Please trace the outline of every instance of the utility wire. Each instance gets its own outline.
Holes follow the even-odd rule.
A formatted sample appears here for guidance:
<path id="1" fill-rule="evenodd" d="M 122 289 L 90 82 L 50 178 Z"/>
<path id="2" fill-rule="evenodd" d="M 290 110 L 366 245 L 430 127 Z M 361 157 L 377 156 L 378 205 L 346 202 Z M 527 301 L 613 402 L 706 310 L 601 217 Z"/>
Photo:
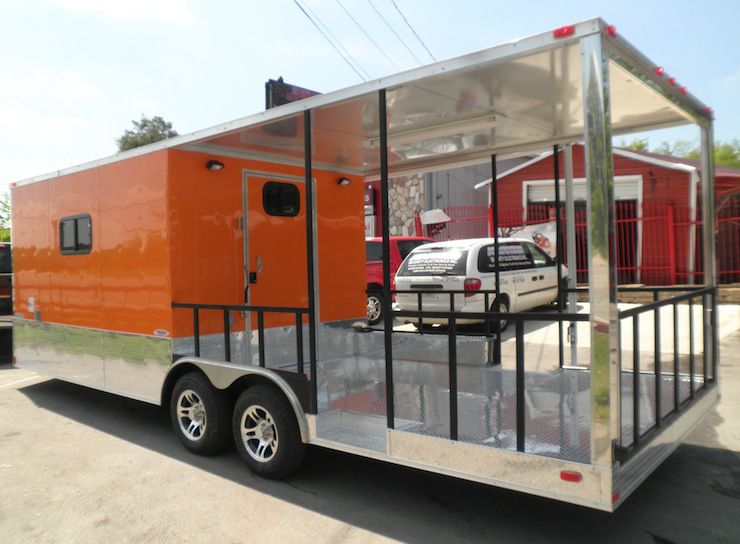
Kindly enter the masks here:
<path id="1" fill-rule="evenodd" d="M 403 19 L 406 24 L 427 52 L 432 59 L 435 63 L 437 60 L 432 53 L 425 43 L 412 26 L 398 6 L 394 0 L 390 0 L 393 5 Z"/>
<path id="2" fill-rule="evenodd" d="M 355 24 L 372 43 L 385 58 L 398 70 L 400 70 L 399 66 L 395 63 L 392 59 L 378 44 L 364 28 L 355 18 L 341 2 L 340 0 L 336 0 L 337 4 L 339 5 Z"/>
<path id="3" fill-rule="evenodd" d="M 366 77 L 359 71 L 361 70 L 367 74 L 352 56 L 348 53 L 345 55 L 329 37 L 326 33 L 297 0 L 293 0 L 295 4 L 336 51 L 350 67 L 363 81 L 367 81 L 370 76 Z M 360 70 L 353 65 L 350 58 L 356 63 Z"/>
<path id="4" fill-rule="evenodd" d="M 373 3 L 372 0 L 367 0 L 370 5 L 373 9 L 378 15 L 385 23 L 391 31 L 396 37 L 404 46 L 407 50 L 416 60 L 419 64 L 423 64 L 422 62 L 414 53 L 399 35 L 382 14 Z"/>
<path id="5" fill-rule="evenodd" d="M 348 58 L 352 60 L 357 67 L 364 75 L 367 79 L 371 79 L 370 75 L 353 55 L 347 50 L 342 43 L 332 32 L 328 27 L 311 8 L 307 0 L 301 0 L 308 11 L 331 37 L 342 50 Z"/>

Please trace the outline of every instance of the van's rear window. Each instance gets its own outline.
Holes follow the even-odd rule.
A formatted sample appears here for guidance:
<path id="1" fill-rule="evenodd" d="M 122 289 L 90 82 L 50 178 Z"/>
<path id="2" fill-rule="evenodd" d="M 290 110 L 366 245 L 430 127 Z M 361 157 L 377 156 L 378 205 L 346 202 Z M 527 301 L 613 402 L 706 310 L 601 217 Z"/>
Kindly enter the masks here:
<path id="1" fill-rule="evenodd" d="M 462 250 L 455 248 L 431 248 L 412 253 L 404 262 L 400 268 L 397 275 L 402 276 L 458 275 L 465 275 L 468 250 Z"/>

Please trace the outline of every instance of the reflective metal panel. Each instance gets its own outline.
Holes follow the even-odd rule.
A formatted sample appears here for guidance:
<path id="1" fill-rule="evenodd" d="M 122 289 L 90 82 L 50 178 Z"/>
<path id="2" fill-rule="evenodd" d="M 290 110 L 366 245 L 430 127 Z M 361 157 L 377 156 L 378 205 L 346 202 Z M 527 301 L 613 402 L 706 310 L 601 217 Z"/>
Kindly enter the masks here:
<path id="1" fill-rule="evenodd" d="M 162 385 L 171 364 L 171 339 L 105 331 L 16 319 L 14 323 L 14 351 L 18 366 L 35 370 L 41 374 L 156 404 L 160 403 Z"/>
<path id="2" fill-rule="evenodd" d="M 608 60 L 602 49 L 600 34 L 582 38 L 584 105 L 585 121 L 585 146 L 587 183 L 589 290 L 591 303 L 591 448 L 592 464 L 612 465 L 612 439 L 618 437 L 619 433 L 618 312 L 616 301 L 616 267 L 612 266 L 610 243 L 614 237 L 613 163 L 611 149 L 610 101 Z"/>

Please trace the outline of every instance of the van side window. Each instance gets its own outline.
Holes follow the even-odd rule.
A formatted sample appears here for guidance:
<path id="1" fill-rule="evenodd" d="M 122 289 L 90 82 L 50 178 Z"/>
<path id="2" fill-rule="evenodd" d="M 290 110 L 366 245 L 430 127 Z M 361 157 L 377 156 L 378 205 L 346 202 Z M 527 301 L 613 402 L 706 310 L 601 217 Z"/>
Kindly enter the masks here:
<path id="1" fill-rule="evenodd" d="M 87 214 L 62 218 L 60 221 L 60 247 L 61 253 L 65 255 L 82 254 L 90 253 L 92 246 L 92 236 L 91 217 Z"/>
<path id="2" fill-rule="evenodd" d="M 532 262 L 529 253 L 527 253 L 521 243 L 509 243 L 500 245 L 499 250 L 499 257 L 500 271 L 506 271 L 523 269 L 532 267 Z M 478 268 L 479 272 L 495 272 L 495 244 L 490 244 L 481 248 L 478 257 Z"/>
<path id="3" fill-rule="evenodd" d="M 536 267 L 542 267 L 551 266 L 555 264 L 554 260 L 549 256 L 546 252 L 536 245 L 528 242 L 525 246 L 532 259 L 533 265 Z"/>
<path id="4" fill-rule="evenodd" d="M 300 194 L 297 186 L 289 183 L 275 182 L 270 181 L 265 184 L 263 188 L 263 207 L 266 213 L 273 216 L 293 217 L 298 215 L 300 208 Z"/>

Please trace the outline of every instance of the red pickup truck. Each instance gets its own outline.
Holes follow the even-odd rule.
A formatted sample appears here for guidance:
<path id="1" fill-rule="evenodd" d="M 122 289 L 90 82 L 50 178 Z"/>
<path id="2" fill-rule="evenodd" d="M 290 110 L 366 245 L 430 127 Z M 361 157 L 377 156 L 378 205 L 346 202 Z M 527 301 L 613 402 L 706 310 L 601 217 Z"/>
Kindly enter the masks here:
<path id="1" fill-rule="evenodd" d="M 368 324 L 373 325 L 379 323 L 382 319 L 383 262 L 382 257 L 382 238 L 378 237 L 366 238 L 366 258 L 367 312 Z M 403 261 L 410 252 L 417 247 L 424 244 L 434 242 L 433 239 L 423 237 L 407 236 L 390 237 L 390 255 L 391 289 L 395 288 L 394 276 Z"/>

